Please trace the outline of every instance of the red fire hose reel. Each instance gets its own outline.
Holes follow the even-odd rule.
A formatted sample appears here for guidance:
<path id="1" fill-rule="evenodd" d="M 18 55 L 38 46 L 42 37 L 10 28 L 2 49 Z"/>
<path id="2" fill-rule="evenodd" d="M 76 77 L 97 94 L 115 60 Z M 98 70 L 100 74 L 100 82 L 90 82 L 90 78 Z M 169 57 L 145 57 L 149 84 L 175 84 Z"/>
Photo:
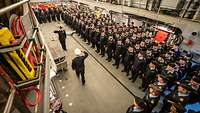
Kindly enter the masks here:
<path id="1" fill-rule="evenodd" d="M 42 96 L 40 91 L 37 87 L 33 86 L 32 86 L 25 88 L 21 89 L 17 89 L 17 92 L 16 93 L 20 95 L 22 98 L 22 100 L 26 106 L 27 107 L 33 107 L 37 105 L 37 103 L 38 105 L 40 101 Z M 14 88 L 14 83 L 12 79 L 11 79 L 7 73 L 0 64 L 0 75 L 8 84 L 10 88 L 10 89 Z M 32 103 L 28 98 L 27 95 L 31 92 L 33 91 L 35 95 L 35 99 Z"/>
<path id="2" fill-rule="evenodd" d="M 33 86 L 19 90 L 19 93 L 22 97 L 22 99 L 24 103 L 27 107 L 33 107 L 37 105 L 37 103 L 38 105 L 41 99 L 41 94 L 40 90 L 36 87 L 34 86 Z M 35 99 L 32 103 L 28 98 L 28 94 L 32 92 L 34 92 L 35 96 Z"/>

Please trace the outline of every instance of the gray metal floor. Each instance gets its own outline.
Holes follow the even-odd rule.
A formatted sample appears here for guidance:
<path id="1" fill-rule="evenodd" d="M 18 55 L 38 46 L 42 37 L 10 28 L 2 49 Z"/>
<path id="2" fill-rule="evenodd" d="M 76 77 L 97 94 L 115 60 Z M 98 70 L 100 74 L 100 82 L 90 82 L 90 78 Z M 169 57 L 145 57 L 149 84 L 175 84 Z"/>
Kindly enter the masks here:
<path id="1" fill-rule="evenodd" d="M 137 80 L 134 84 L 130 82 L 123 72 L 122 74 L 120 69 L 116 69 L 112 67 L 112 63 L 106 62 L 105 58 L 102 58 L 95 53 L 93 49 L 90 48 L 83 43 L 79 37 L 75 36 L 74 38 L 78 40 L 76 42 L 72 37 L 68 37 L 66 41 L 68 50 L 66 53 L 66 57 L 68 61 L 68 72 L 60 73 L 59 77 L 55 78 L 56 87 L 58 91 L 59 95 L 63 102 L 63 109 L 69 113 L 125 113 L 128 107 L 132 104 L 133 98 L 130 92 L 141 97 L 145 94 L 138 89 L 139 83 L 141 81 Z M 85 74 L 86 82 L 85 86 L 82 86 L 81 81 L 76 77 L 75 73 L 71 68 L 71 60 L 75 57 L 74 52 L 74 48 L 81 48 L 82 50 L 86 49 L 93 55 L 89 55 L 85 62 L 86 64 L 86 70 Z M 48 39 L 53 36 L 57 36 L 52 32 L 57 29 L 58 23 L 54 22 L 55 23 L 50 23 L 41 25 L 42 31 L 45 38 Z M 71 31 L 70 27 L 65 26 L 66 31 Z M 120 84 L 122 84 L 131 91 L 129 92 Z M 67 77 L 67 80 L 63 79 L 62 75 L 63 76 Z M 110 74 L 111 72 L 117 79 L 117 80 Z M 99 64 L 104 64 L 102 65 Z"/>

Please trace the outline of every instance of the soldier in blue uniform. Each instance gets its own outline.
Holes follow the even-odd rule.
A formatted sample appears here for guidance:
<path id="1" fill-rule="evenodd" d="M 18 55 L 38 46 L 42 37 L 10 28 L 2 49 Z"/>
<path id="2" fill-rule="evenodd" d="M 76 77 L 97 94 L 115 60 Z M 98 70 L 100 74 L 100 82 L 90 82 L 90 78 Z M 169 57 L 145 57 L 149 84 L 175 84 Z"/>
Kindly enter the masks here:
<path id="1" fill-rule="evenodd" d="M 135 82 L 137 78 L 139 75 L 140 74 L 144 73 L 144 69 L 147 68 L 144 66 L 146 66 L 145 62 L 146 63 L 143 53 L 139 52 L 139 53 L 135 55 L 134 59 L 133 64 L 131 67 L 131 77 L 128 79 L 133 81 L 131 82 Z"/>
<path id="2" fill-rule="evenodd" d="M 109 36 L 108 37 L 107 45 L 107 49 L 106 53 L 107 51 L 107 56 L 106 61 L 107 59 L 109 63 L 112 59 L 113 50 L 114 46 L 114 40 L 112 35 L 111 35 Z"/>
<path id="3" fill-rule="evenodd" d="M 100 51 L 100 38 L 101 32 L 100 34 L 100 29 L 97 27 L 95 31 L 94 40 L 94 41 L 96 48 L 96 52 L 99 53 Z"/>
<path id="4" fill-rule="evenodd" d="M 122 56 L 123 50 L 123 44 L 121 40 L 119 39 L 117 42 L 116 47 L 114 59 L 115 59 L 115 63 L 112 65 L 117 67 L 116 68 L 117 70 L 119 67 L 120 61 Z"/>
<path id="5" fill-rule="evenodd" d="M 147 103 L 148 107 L 147 105 L 147 111 L 150 113 L 151 113 L 152 109 L 156 106 L 159 100 L 161 95 L 161 91 L 159 87 L 157 85 L 151 84 L 150 84 L 146 95 L 145 95 L 143 99 L 145 99 L 143 100 Z"/>
<path id="6" fill-rule="evenodd" d="M 55 30 L 54 33 L 58 33 L 59 37 L 59 40 L 61 45 L 64 51 L 65 50 L 66 51 L 67 50 L 66 45 L 66 41 L 65 43 L 66 38 L 66 34 L 65 29 L 64 31 L 62 26 L 60 26 L 60 30 Z"/>
<path id="7" fill-rule="evenodd" d="M 134 51 L 133 47 L 128 47 L 128 50 L 125 57 L 124 58 L 123 64 L 124 66 L 124 70 L 123 68 L 122 72 L 126 72 L 126 75 L 129 76 L 129 71 L 130 73 L 131 66 L 134 60 Z"/>
<path id="8" fill-rule="evenodd" d="M 105 31 L 101 32 L 100 41 L 100 46 L 101 50 L 100 48 L 101 51 L 100 56 L 101 54 L 103 58 L 105 55 L 105 51 L 107 42 L 107 38 L 105 32 L 103 32 Z"/>
<path id="9" fill-rule="evenodd" d="M 146 110 L 147 106 L 147 105 L 144 100 L 140 98 L 135 96 L 134 98 L 133 105 L 132 105 L 127 109 L 126 113 L 146 113 L 149 111 Z"/>
<path id="10" fill-rule="evenodd" d="M 55 21 L 56 21 L 56 13 L 55 12 L 56 8 L 51 8 L 50 12 L 51 14 L 52 20 Z"/>
<path id="11" fill-rule="evenodd" d="M 144 92 L 148 87 L 149 84 L 154 82 L 157 72 L 156 66 L 155 62 L 150 62 L 147 67 L 145 71 L 143 76 L 142 77 L 142 83 L 141 87 L 138 88 L 142 89 L 142 87 Z"/>

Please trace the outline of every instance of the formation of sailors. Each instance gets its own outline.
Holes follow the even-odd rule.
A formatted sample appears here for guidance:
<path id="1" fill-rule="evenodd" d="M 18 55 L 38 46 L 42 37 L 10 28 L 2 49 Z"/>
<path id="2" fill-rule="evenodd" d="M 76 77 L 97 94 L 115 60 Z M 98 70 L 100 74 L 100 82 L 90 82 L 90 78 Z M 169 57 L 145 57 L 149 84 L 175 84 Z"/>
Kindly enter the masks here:
<path id="1" fill-rule="evenodd" d="M 40 24 L 54 21 L 61 21 L 61 17 L 62 9 L 59 7 L 53 7 L 45 8 L 35 7 L 37 8 L 33 8 L 33 10 L 35 14 L 37 19 Z"/>
<path id="2" fill-rule="evenodd" d="M 106 60 L 110 62 L 114 59 L 113 65 L 118 69 L 121 62 L 125 68 L 121 72 L 125 72 L 127 76 L 132 75 L 128 78 L 133 81 L 132 82 L 136 81 L 138 77 L 142 79 L 142 83 L 139 88 L 146 92 L 145 98 L 141 99 L 135 99 L 134 105 L 130 107 L 127 113 L 142 112 L 146 113 L 146 111 L 159 112 L 176 112 L 180 113 L 184 111 L 184 106 L 192 103 L 199 102 L 200 86 L 199 66 L 193 69 L 191 61 L 192 55 L 186 52 L 186 56 L 182 56 L 179 47 L 180 43 L 178 42 L 173 44 L 173 46 L 169 46 L 165 43 L 157 43 L 155 40 L 155 30 L 151 28 L 145 28 L 142 26 L 135 26 L 133 22 L 127 25 L 124 22 L 123 24 L 117 23 L 110 18 L 112 17 L 103 15 L 98 17 L 93 13 L 80 10 L 76 8 L 65 8 L 62 14 L 62 17 L 65 23 L 75 30 L 81 36 L 82 40 L 86 42 L 99 53 L 102 57 L 107 56 Z M 139 100 L 139 104 L 137 103 Z M 141 103 L 143 100 L 143 104 Z"/>
<path id="3" fill-rule="evenodd" d="M 200 100 L 200 66 L 198 65 L 193 66 L 191 61 L 192 57 L 191 52 L 185 52 L 186 54 L 184 56 L 180 55 L 184 52 L 180 52 L 179 47 L 180 43 L 176 42 L 171 45 L 167 45 L 166 43 L 160 43 L 156 42 L 155 37 L 156 31 L 150 27 L 140 26 L 135 26 L 133 22 L 127 25 L 124 23 L 120 24 L 112 20 L 110 16 L 106 15 L 97 16 L 93 13 L 81 10 L 76 7 L 70 8 L 63 8 L 61 14 L 62 20 L 73 29 L 77 31 L 78 35 L 82 38 L 81 39 L 97 51 L 102 57 L 107 56 L 106 60 L 110 62 L 114 59 L 113 65 L 118 69 L 121 62 L 123 65 L 123 70 L 132 82 L 135 82 L 139 78 L 143 80 L 139 89 L 145 91 L 145 95 L 142 99 L 137 97 L 127 111 L 127 113 L 145 113 L 149 112 L 174 113 L 182 113 L 189 110 L 191 108 L 184 109 L 188 106 L 194 103 L 198 103 Z"/>

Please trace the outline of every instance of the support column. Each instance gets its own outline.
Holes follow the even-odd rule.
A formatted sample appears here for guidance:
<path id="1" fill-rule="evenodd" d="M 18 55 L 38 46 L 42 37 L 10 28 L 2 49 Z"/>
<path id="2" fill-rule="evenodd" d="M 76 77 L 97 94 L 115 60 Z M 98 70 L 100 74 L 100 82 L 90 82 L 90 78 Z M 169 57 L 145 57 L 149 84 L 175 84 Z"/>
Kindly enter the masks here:
<path id="1" fill-rule="evenodd" d="M 189 0 L 181 16 L 181 18 L 184 18 L 185 15 L 193 0 Z"/>
<path id="2" fill-rule="evenodd" d="M 158 4 L 158 8 L 157 15 L 160 13 L 162 0 L 159 0 L 159 3 L 156 4 Z"/>
<path id="3" fill-rule="evenodd" d="M 195 14 L 196 15 L 194 15 L 192 20 L 196 20 L 200 14 L 200 5 Z"/>
<path id="4" fill-rule="evenodd" d="M 49 56 L 47 56 L 46 59 L 46 67 L 45 65 L 46 69 L 45 71 L 46 73 L 44 80 L 44 87 L 43 102 L 43 113 L 49 113 L 50 103 L 49 97 L 50 87 L 50 65 L 49 67 L 50 64 L 49 59 L 50 61 Z"/>

